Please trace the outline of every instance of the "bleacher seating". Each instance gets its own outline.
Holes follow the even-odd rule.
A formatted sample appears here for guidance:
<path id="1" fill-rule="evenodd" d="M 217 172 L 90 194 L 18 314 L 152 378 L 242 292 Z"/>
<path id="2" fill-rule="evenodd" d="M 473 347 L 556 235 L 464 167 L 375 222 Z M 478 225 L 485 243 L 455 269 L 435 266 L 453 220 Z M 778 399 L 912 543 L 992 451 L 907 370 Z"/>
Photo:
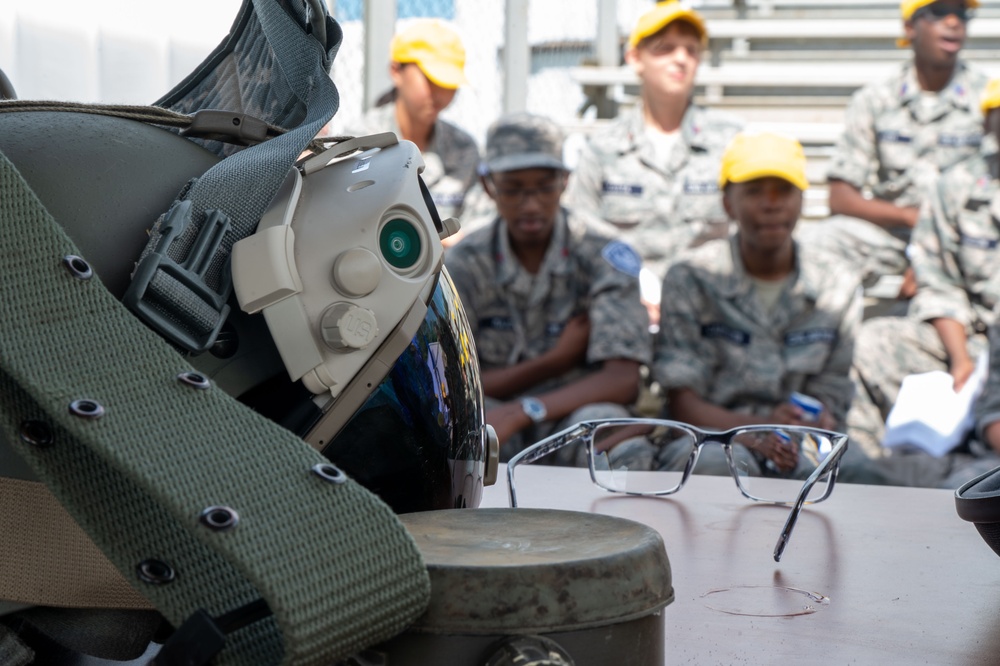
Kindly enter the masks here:
<path id="1" fill-rule="evenodd" d="M 698 73 L 695 95 L 698 101 L 742 116 L 751 128 L 776 130 L 795 136 L 803 143 L 808 157 L 811 188 L 807 194 L 805 218 L 817 219 L 827 216 L 825 173 L 835 142 L 841 131 L 844 111 L 851 94 L 866 83 L 885 79 L 912 55 L 910 50 L 896 48 L 895 40 L 903 33 L 898 0 L 704 0 L 698 10 L 705 16 L 710 36 L 709 47 Z M 1000 2 L 995 8 L 986 4 L 971 23 L 963 57 L 990 75 L 1000 77 Z M 634 104 L 639 84 L 630 66 L 613 67 L 577 67 L 570 74 L 589 94 L 609 96 L 619 107 Z"/>
<path id="2" fill-rule="evenodd" d="M 744 117 L 750 129 L 778 131 L 795 136 L 803 143 L 808 161 L 807 172 L 811 185 L 806 193 L 803 217 L 806 224 L 828 217 L 826 173 L 835 142 L 840 135 L 845 108 L 851 94 L 866 83 L 883 79 L 913 54 L 910 50 L 897 48 L 895 40 L 903 34 L 898 0 L 702 0 L 698 9 L 706 19 L 710 36 L 709 47 L 699 70 L 695 94 L 698 101 Z M 970 25 L 963 57 L 990 75 L 1000 77 L 1000 3 L 985 2 Z M 621 106 L 633 103 L 638 91 L 637 81 L 629 66 L 575 68 L 570 74 L 590 95 L 607 95 Z M 892 309 L 901 279 L 888 276 L 866 291 L 866 316 Z M 575 129 L 584 133 L 598 125 L 592 122 Z"/>

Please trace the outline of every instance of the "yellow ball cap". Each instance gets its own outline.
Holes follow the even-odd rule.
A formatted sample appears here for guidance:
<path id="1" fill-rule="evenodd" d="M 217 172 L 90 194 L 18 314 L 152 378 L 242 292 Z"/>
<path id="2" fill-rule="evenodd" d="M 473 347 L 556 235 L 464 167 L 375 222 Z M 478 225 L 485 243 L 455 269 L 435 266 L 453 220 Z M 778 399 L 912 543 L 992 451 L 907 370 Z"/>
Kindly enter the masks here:
<path id="1" fill-rule="evenodd" d="M 464 70 L 466 55 L 464 47 L 458 34 L 440 20 L 422 19 L 414 22 L 408 27 L 394 36 L 390 45 L 390 60 L 400 63 L 415 63 L 431 82 L 445 88 L 454 89 L 467 82 Z"/>
<path id="2" fill-rule="evenodd" d="M 806 159 L 801 144 L 793 138 L 773 133 L 758 133 L 742 132 L 734 137 L 723 154 L 719 181 L 720 189 L 728 183 L 741 183 L 760 178 L 772 176 L 784 179 L 804 191 L 808 188 L 809 184 L 806 174 Z"/>
<path id="3" fill-rule="evenodd" d="M 642 40 L 656 33 L 674 21 L 681 20 L 691 24 L 696 29 L 703 44 L 707 44 L 708 34 L 703 18 L 694 11 L 684 6 L 676 0 L 670 0 L 659 2 L 650 10 L 640 17 L 629 38 L 628 47 L 633 48 Z"/>
<path id="4" fill-rule="evenodd" d="M 903 21 L 909 21 L 917 10 L 932 4 L 938 0 L 902 0 L 900 4 L 900 9 Z M 896 42 L 898 47 L 903 48 L 910 46 L 910 41 L 904 37 L 900 37 Z M 965 7 L 971 9 L 979 6 L 979 0 L 966 0 Z"/>
<path id="5" fill-rule="evenodd" d="M 981 100 L 981 109 L 984 114 L 994 109 L 1000 108 L 1000 79 L 991 79 L 988 83 L 983 93 Z"/>
<path id="6" fill-rule="evenodd" d="M 910 20 L 915 12 L 919 9 L 934 3 L 938 0 L 902 0 L 900 7 L 902 17 L 904 21 Z M 965 6 L 969 9 L 979 7 L 979 0 L 966 0 Z"/>

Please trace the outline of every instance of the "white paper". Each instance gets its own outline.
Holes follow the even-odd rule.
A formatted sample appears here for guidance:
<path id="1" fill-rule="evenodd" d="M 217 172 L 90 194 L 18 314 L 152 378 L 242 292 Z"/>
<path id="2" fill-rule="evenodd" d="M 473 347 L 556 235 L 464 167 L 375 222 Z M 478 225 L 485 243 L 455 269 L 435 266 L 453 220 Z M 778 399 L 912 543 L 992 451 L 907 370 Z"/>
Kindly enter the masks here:
<path id="1" fill-rule="evenodd" d="M 903 381 L 896 402 L 887 418 L 885 435 L 882 444 L 888 448 L 923 450 L 935 457 L 942 457 L 961 443 L 974 424 L 972 407 L 982 389 L 988 369 L 987 356 L 984 352 L 979 358 L 974 372 L 959 392 L 954 392 L 952 376 L 946 372 L 938 371 L 906 376 Z"/>

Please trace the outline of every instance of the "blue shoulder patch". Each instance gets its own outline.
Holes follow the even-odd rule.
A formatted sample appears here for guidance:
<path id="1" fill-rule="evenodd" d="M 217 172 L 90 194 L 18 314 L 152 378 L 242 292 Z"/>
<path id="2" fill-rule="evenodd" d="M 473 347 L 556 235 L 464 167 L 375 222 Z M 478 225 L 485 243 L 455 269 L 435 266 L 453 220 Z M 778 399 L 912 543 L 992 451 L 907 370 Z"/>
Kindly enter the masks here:
<path id="1" fill-rule="evenodd" d="M 602 256 L 612 267 L 621 272 L 633 277 L 638 278 L 642 265 L 642 261 L 639 255 L 631 246 L 624 242 L 616 240 L 608 243 L 602 250 Z"/>

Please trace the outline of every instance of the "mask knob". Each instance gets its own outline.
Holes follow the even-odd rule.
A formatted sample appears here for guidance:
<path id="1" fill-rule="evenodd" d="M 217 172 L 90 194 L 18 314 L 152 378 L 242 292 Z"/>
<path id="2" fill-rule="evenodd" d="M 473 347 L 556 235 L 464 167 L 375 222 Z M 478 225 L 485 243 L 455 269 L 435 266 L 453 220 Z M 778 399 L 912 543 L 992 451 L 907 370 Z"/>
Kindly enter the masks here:
<path id="1" fill-rule="evenodd" d="M 345 295 L 357 298 L 365 296 L 373 292 L 380 282 L 382 267 L 380 260 L 373 252 L 364 248 L 352 248 L 339 255 L 334 264 L 332 274 L 332 281 L 335 288 Z"/>
<path id="2" fill-rule="evenodd" d="M 363 349 L 369 345 L 378 335 L 377 321 L 372 311 L 347 302 L 339 302 L 328 307 L 321 319 L 321 334 L 324 341 L 330 349 L 340 352 L 345 352 Z"/>

